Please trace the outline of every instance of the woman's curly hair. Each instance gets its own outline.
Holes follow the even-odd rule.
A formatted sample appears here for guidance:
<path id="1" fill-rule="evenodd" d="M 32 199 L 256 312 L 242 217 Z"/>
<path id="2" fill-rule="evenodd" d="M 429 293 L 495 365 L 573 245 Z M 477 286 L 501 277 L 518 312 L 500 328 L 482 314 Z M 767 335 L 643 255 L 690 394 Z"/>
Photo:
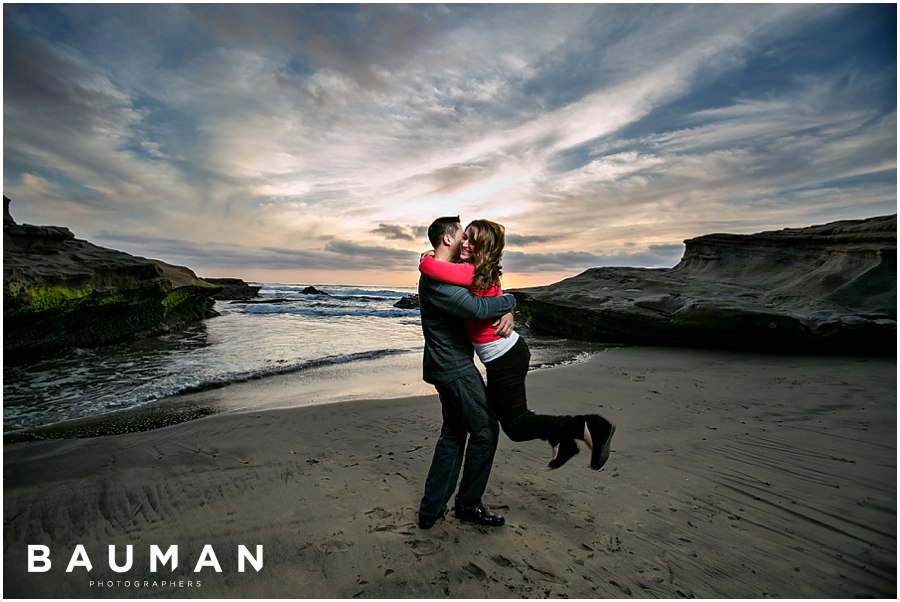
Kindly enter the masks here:
<path id="1" fill-rule="evenodd" d="M 505 228 L 500 224 L 486 220 L 474 220 L 467 226 L 466 231 L 468 241 L 472 248 L 472 256 L 469 261 L 475 266 L 473 288 L 477 290 L 486 290 L 499 281 L 502 273 L 502 267 L 500 262 L 505 244 Z"/>

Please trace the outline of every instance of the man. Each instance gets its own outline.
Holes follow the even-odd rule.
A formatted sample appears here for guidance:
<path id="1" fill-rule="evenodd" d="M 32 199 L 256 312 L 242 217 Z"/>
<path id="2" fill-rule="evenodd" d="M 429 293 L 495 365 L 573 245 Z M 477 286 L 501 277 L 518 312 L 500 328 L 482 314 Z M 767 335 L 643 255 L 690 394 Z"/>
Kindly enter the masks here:
<path id="1" fill-rule="evenodd" d="M 489 526 L 503 526 L 505 518 L 489 511 L 482 502 L 498 442 L 499 426 L 488 404 L 483 380 L 473 362 L 473 349 L 465 329 L 464 320 L 498 318 L 497 334 L 508 336 L 514 327 L 511 312 L 515 305 L 515 298 L 509 294 L 498 297 L 475 297 L 465 288 L 435 281 L 421 275 L 418 286 L 421 320 L 425 341 L 423 363 L 423 378 L 437 389 L 442 406 L 443 424 L 435 448 L 418 514 L 418 525 L 424 529 L 430 528 L 447 512 L 447 505 L 456 488 L 461 468 L 462 474 L 454 506 L 454 515 L 461 520 Z M 438 218 L 428 229 L 429 240 L 434 248 L 435 258 L 442 261 L 457 261 L 463 236 L 463 229 L 457 216 Z"/>

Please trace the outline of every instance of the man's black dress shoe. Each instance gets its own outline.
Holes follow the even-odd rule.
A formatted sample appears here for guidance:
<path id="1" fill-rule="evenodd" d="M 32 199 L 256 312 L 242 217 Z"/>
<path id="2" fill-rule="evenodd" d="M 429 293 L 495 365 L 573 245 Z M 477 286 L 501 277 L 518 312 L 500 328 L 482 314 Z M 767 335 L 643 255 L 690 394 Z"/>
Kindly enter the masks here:
<path id="1" fill-rule="evenodd" d="M 573 439 L 565 439 L 557 443 L 558 447 L 556 455 L 548 464 L 551 469 L 555 469 L 562 466 L 579 452 L 579 448 Z"/>
<path id="2" fill-rule="evenodd" d="M 610 452 L 611 440 L 615 430 L 615 426 L 605 419 L 599 416 L 594 415 L 586 417 L 586 423 L 592 439 L 592 450 L 590 467 L 595 470 L 599 470 L 607 462 Z"/>
<path id="3" fill-rule="evenodd" d="M 472 508 L 463 510 L 458 507 L 454 509 L 454 514 L 457 519 L 468 522 L 487 526 L 498 527 L 505 525 L 505 518 L 501 515 L 490 512 L 481 504 Z"/>

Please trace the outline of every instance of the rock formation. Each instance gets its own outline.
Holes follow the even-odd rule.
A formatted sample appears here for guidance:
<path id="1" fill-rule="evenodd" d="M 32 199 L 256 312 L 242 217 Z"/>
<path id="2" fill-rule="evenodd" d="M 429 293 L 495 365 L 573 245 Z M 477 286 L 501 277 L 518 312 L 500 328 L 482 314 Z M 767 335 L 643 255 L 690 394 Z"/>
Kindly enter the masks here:
<path id="1" fill-rule="evenodd" d="M 212 278 L 204 277 L 201 279 L 222 289 L 210 296 L 217 300 L 247 300 L 256 297 L 261 287 L 259 286 L 251 286 L 241 279 L 233 278 Z"/>
<path id="2" fill-rule="evenodd" d="M 299 292 L 300 294 L 311 295 L 317 295 L 330 296 L 328 293 L 317 289 L 313 286 L 308 286 Z"/>
<path id="3" fill-rule="evenodd" d="M 21 225 L 15 223 L 9 212 L 9 200 L 4 196 L 4 359 L 5 363 L 64 352 L 68 348 L 95 346 L 134 337 L 154 334 L 214 315 L 210 295 L 219 288 L 198 278 L 190 269 L 101 247 L 76 237 L 65 227 Z"/>
<path id="4" fill-rule="evenodd" d="M 408 309 L 417 309 L 420 307 L 418 294 L 412 294 L 408 295 L 405 295 L 399 300 L 392 305 L 397 308 Z"/>
<path id="5" fill-rule="evenodd" d="M 535 333 L 611 343 L 695 346 L 770 351 L 895 355 L 897 341 L 896 318 L 896 215 L 746 235 L 713 234 L 687 240 L 681 262 L 673 268 L 657 269 L 597 267 L 555 284 L 512 291 L 517 297 L 519 312 Z"/>

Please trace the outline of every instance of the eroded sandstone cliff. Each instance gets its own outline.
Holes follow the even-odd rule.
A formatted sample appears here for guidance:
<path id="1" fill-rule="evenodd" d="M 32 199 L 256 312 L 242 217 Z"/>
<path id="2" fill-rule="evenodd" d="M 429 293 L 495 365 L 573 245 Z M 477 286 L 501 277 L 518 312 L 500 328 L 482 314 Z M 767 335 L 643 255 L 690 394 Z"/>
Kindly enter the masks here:
<path id="1" fill-rule="evenodd" d="M 685 252 L 678 266 L 664 269 L 597 267 L 553 285 L 516 290 L 519 310 L 533 332 L 610 343 L 698 346 L 753 350 L 896 355 L 896 215 L 746 235 L 712 234 L 685 241 Z"/>
<path id="2" fill-rule="evenodd" d="M 37 356 L 52 355 L 73 347 L 100 345 L 138 336 L 154 334 L 214 315 L 210 295 L 220 289 L 199 279 L 190 269 L 101 247 L 77 238 L 66 227 L 18 225 L 9 214 L 9 200 L 4 196 L 4 361 L 8 363 Z"/>

